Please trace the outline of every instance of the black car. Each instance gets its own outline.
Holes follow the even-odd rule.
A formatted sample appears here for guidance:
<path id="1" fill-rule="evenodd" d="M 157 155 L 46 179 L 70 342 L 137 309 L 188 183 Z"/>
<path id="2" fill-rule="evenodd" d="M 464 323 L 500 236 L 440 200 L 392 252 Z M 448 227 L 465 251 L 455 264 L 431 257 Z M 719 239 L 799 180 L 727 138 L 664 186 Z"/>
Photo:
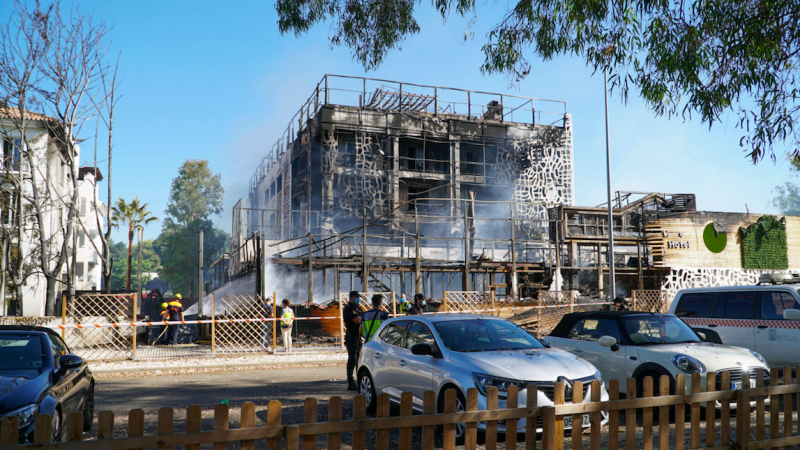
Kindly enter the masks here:
<path id="1" fill-rule="evenodd" d="M 51 415 L 53 422 L 53 438 L 57 441 L 64 437 L 65 419 L 72 412 L 84 413 L 84 431 L 92 428 L 94 409 L 94 378 L 88 366 L 79 356 L 72 354 L 58 333 L 48 328 L 38 327 L 0 326 L 0 420 L 6 417 L 17 416 L 19 420 L 19 443 L 33 442 L 34 424 L 37 415 Z"/>

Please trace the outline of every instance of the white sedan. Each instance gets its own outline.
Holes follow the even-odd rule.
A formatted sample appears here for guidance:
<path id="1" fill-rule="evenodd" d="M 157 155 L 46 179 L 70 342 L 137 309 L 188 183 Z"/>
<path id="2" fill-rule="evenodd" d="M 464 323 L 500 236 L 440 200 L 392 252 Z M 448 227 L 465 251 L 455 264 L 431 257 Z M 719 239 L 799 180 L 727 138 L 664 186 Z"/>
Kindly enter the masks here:
<path id="1" fill-rule="evenodd" d="M 691 374 L 700 373 L 702 390 L 705 391 L 706 377 L 709 372 L 716 372 L 716 390 L 741 388 L 744 373 L 749 374 L 751 385 L 755 385 L 757 369 L 763 369 L 767 378 L 770 372 L 763 357 L 757 353 L 747 349 L 705 342 L 695 331 L 674 315 L 627 311 L 593 311 L 566 314 L 547 338 L 550 344 L 579 356 L 597 367 L 605 380 L 615 379 L 620 380 L 620 394 L 627 394 L 625 379 L 632 378 L 637 380 L 637 397 L 641 396 L 644 379 L 649 376 L 654 377 L 654 393 L 658 392 L 659 378 L 666 374 L 670 380 L 670 392 L 674 394 L 676 377 L 680 374 L 687 375 L 686 390 L 691 391 Z M 730 372 L 730 386 L 721 386 L 722 375 L 725 371 Z"/>

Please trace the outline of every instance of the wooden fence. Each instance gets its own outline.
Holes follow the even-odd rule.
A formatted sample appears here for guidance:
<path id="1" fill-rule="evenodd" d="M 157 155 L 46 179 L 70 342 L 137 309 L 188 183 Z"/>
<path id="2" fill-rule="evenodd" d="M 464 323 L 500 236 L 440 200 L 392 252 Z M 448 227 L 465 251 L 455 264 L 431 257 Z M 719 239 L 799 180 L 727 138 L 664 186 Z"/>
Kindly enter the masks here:
<path id="1" fill-rule="evenodd" d="M 25 450 L 35 448 L 62 450 L 169 448 L 183 446 L 188 449 L 198 449 L 200 444 L 213 444 L 213 449 L 226 449 L 231 442 L 238 442 L 241 449 L 253 449 L 257 441 L 265 441 L 267 450 L 316 449 L 318 435 L 327 435 L 326 449 L 342 449 L 343 433 L 348 433 L 353 450 L 373 449 L 389 450 L 389 430 L 399 430 L 399 450 L 412 449 L 412 429 L 421 427 L 419 449 L 434 450 L 437 425 L 442 427 L 441 445 L 444 450 L 455 450 L 456 424 L 466 423 L 465 450 L 475 450 L 478 442 L 478 423 L 485 423 L 485 449 L 494 450 L 498 447 L 498 424 L 503 423 L 508 429 L 517 429 L 520 419 L 526 420 L 523 431 L 503 434 L 506 449 L 582 449 L 587 442 L 591 450 L 610 449 L 675 449 L 752 450 L 800 445 L 800 436 L 795 435 L 794 396 L 800 392 L 800 386 L 792 378 L 792 368 L 785 368 L 779 385 L 779 370 L 773 368 L 768 379 L 760 369 L 756 376 L 756 387 L 749 386 L 749 378 L 744 376 L 742 389 L 732 391 L 730 372 L 708 373 L 706 387 L 702 386 L 700 375 L 694 374 L 687 394 L 669 395 L 669 379 L 665 376 L 658 380 L 659 391 L 654 393 L 654 379 L 644 378 L 642 399 L 631 393 L 626 400 L 619 400 L 619 380 L 611 380 L 608 387 L 610 400 L 601 402 L 599 381 L 593 381 L 590 401 L 583 403 L 583 385 L 579 382 L 573 383 L 571 403 L 566 402 L 565 384 L 558 383 L 552 393 L 555 405 L 537 406 L 538 389 L 534 384 L 527 387 L 525 407 L 519 407 L 519 389 L 512 385 L 507 393 L 506 408 L 498 409 L 497 387 L 488 388 L 488 410 L 477 411 L 478 391 L 474 388 L 467 390 L 465 412 L 456 412 L 457 393 L 449 389 L 444 396 L 444 412 L 437 414 L 437 400 L 433 391 L 424 393 L 423 414 L 413 416 L 411 393 L 402 394 L 399 417 L 390 417 L 389 396 L 385 394 L 378 395 L 376 418 L 367 418 L 365 396 L 358 395 L 353 398 L 353 417 L 345 420 L 342 414 L 342 397 L 333 397 L 328 401 L 328 422 L 318 422 L 317 399 L 305 399 L 303 424 L 281 424 L 281 402 L 269 401 L 266 413 L 266 426 L 256 426 L 256 405 L 248 402 L 241 405 L 241 428 L 229 429 L 229 406 L 221 404 L 214 409 L 214 430 L 201 431 L 201 410 L 198 405 L 187 408 L 185 432 L 176 434 L 173 424 L 174 410 L 165 406 L 159 410 L 156 436 L 144 436 L 144 414 L 142 410 L 131 410 L 128 419 L 128 437 L 114 437 L 114 414 L 101 411 L 97 422 L 98 440 L 82 441 L 82 414 L 74 413 L 67 416 L 65 437 L 68 442 L 52 443 L 51 417 L 43 415 L 36 418 L 34 444 L 18 445 L 18 418 L 3 418 L 0 430 L 0 444 L 4 450 Z M 585 413 L 590 416 L 590 426 L 572 434 L 567 448 L 564 427 L 565 419 L 581 424 Z M 686 392 L 686 380 L 682 374 L 675 381 L 675 392 Z M 670 423 L 670 406 L 679 411 L 690 410 L 687 430 L 686 414 L 674 414 L 674 423 Z M 637 380 L 627 379 L 627 392 L 637 391 Z M 608 424 L 601 424 L 605 411 L 608 415 Z"/>

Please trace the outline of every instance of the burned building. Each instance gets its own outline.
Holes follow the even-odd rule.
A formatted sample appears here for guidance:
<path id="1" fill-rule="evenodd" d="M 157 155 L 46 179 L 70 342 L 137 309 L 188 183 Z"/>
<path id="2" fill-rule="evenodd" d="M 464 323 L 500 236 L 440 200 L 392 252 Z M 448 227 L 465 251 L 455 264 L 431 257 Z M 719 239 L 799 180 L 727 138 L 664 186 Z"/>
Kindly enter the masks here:
<path id="1" fill-rule="evenodd" d="M 266 239 L 287 239 L 312 233 L 316 235 L 336 234 L 362 224 L 363 219 L 387 215 L 395 228 L 402 228 L 413 222 L 413 214 L 418 208 L 429 215 L 462 216 L 461 203 L 453 201 L 444 206 L 439 199 L 458 200 L 470 198 L 470 191 L 475 200 L 510 200 L 531 203 L 518 212 L 524 217 L 546 218 L 545 204 L 573 204 L 574 191 L 571 119 L 563 102 L 542 101 L 531 98 L 367 79 L 325 75 L 251 179 L 246 207 L 251 209 L 246 220 L 249 231 L 262 230 Z"/>

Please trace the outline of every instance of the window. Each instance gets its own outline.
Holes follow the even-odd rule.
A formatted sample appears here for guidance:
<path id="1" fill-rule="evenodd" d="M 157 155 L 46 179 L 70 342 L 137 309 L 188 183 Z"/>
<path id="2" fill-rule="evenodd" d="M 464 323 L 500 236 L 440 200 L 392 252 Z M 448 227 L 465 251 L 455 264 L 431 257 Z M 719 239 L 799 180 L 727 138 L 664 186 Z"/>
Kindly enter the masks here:
<path id="1" fill-rule="evenodd" d="M 84 273 L 84 264 L 83 262 L 80 262 L 76 263 L 76 276 L 79 277 L 83 277 Z"/>
<path id="2" fill-rule="evenodd" d="M 20 370 L 41 369 L 44 361 L 42 343 L 39 335 L 16 335 L 0 335 L 0 370 Z"/>
<path id="3" fill-rule="evenodd" d="M 85 233 L 82 229 L 78 231 L 79 248 L 80 246 L 81 248 L 85 246 Z"/>
<path id="4" fill-rule="evenodd" d="M 48 334 L 54 359 L 54 367 L 57 368 L 60 366 L 60 358 L 61 356 L 69 354 L 69 352 L 66 346 L 60 338 L 56 336 Z"/>
<path id="5" fill-rule="evenodd" d="M 679 317 L 708 317 L 709 312 L 713 300 L 714 294 L 710 292 L 706 293 L 689 293 L 685 294 L 681 297 L 680 302 L 676 310 L 676 315 Z"/>
<path id="6" fill-rule="evenodd" d="M 87 211 L 87 199 L 83 198 L 79 198 L 80 212 L 80 216 L 85 216 Z"/>
<path id="7" fill-rule="evenodd" d="M 730 292 L 722 296 L 718 302 L 717 308 L 715 308 L 715 317 L 720 317 L 736 319 L 748 319 L 752 318 L 751 313 L 752 307 L 756 297 L 757 292 L 748 291 L 742 292 Z M 724 312 L 723 314 L 719 305 L 724 302 Z"/>
<path id="8" fill-rule="evenodd" d="M 678 318 L 670 316 L 630 315 L 623 318 L 622 322 L 627 333 L 630 342 L 635 345 L 669 344 L 701 342 L 698 336 L 688 325 Z"/>
<path id="9" fill-rule="evenodd" d="M 389 325 L 381 332 L 380 337 L 383 341 L 389 345 L 397 346 L 402 347 L 407 321 L 399 321 Z"/>
<path id="10" fill-rule="evenodd" d="M 445 346 L 451 350 L 461 352 L 474 352 L 512 350 L 530 350 L 543 348 L 541 343 L 518 325 L 505 320 L 467 319 L 463 320 L 452 320 L 435 322 L 435 326 Z"/>
<path id="11" fill-rule="evenodd" d="M 615 321 L 607 319 L 598 320 L 592 319 L 584 319 L 575 324 L 569 335 L 569 339 L 597 342 L 602 336 L 613 336 L 619 343 L 620 339 L 619 331 Z"/>
<path id="12" fill-rule="evenodd" d="M 436 345 L 433 335 L 429 328 L 424 324 L 414 320 L 409 328 L 406 340 L 405 347 L 409 349 L 415 345 L 420 344 L 427 344 L 433 347 Z"/>
<path id="13" fill-rule="evenodd" d="M 800 305 L 794 297 L 789 292 L 761 292 L 761 302 L 760 306 L 761 312 L 761 319 L 770 320 L 783 320 L 783 312 L 787 309 L 800 309 Z"/>
<path id="14" fill-rule="evenodd" d="M 3 148 L 4 163 L 3 165 L 6 170 L 19 170 L 21 139 L 14 139 L 13 143 L 9 140 L 4 141 L 4 150 Z"/>

